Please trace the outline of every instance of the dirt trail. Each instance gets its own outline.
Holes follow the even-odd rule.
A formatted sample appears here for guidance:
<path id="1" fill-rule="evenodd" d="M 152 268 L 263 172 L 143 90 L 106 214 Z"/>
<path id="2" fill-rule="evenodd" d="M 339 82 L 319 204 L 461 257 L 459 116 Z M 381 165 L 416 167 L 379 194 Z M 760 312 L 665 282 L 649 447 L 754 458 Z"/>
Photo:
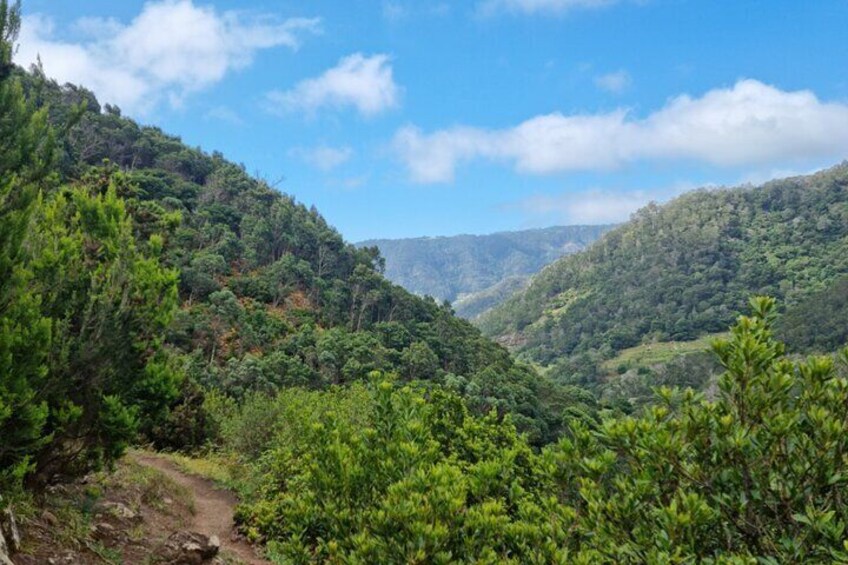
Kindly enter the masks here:
<path id="1" fill-rule="evenodd" d="M 210 536 L 215 535 L 221 540 L 221 549 L 249 565 L 266 565 L 271 563 L 257 557 L 252 546 L 244 541 L 233 541 L 231 538 L 233 530 L 233 513 L 238 500 L 231 492 L 217 488 L 211 481 L 194 475 L 186 474 L 169 461 L 151 454 L 135 453 L 131 457 L 139 464 L 156 469 L 190 491 L 194 499 L 195 512 L 188 529 Z"/>

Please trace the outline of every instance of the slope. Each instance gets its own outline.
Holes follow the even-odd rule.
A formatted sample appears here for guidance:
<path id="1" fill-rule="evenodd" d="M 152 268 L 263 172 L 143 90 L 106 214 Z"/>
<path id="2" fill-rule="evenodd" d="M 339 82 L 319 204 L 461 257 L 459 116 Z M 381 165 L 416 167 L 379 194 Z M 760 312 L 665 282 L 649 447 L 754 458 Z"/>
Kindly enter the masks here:
<path id="1" fill-rule="evenodd" d="M 584 353 L 595 359 L 609 358 L 613 352 L 649 341 L 688 340 L 703 334 L 724 331 L 752 294 L 769 294 L 790 306 L 848 271 L 848 162 L 816 174 L 774 181 L 759 187 L 694 191 L 663 206 L 649 205 L 635 214 L 631 221 L 608 233 L 585 252 L 559 260 L 537 275 L 528 289 L 484 317 L 480 325 L 485 333 L 514 345 L 524 356 L 546 365 Z"/>
<path id="2" fill-rule="evenodd" d="M 405 381 L 423 380 L 446 384 L 464 394 L 479 411 L 513 412 L 520 427 L 541 441 L 552 433 L 560 416 L 542 407 L 536 389 L 543 384 L 531 368 L 515 363 L 508 352 L 432 299 L 419 298 L 381 276 L 382 261 L 376 249 L 351 246 L 317 212 L 245 173 L 245 167 L 229 162 L 219 153 L 206 154 L 153 127 L 141 126 L 108 104 L 102 107 L 92 93 L 79 86 L 55 84 L 36 71 L 15 71 L 31 97 L 49 108 L 52 121 L 59 126 L 78 113 L 74 126 L 60 136 L 59 177 L 101 194 L 113 189 L 126 204 L 138 241 L 162 237 L 161 263 L 179 273 L 180 308 L 164 339 L 171 365 L 184 375 L 182 393 L 172 406 L 167 420 L 148 425 L 147 433 L 167 448 L 202 443 L 206 435 L 201 411 L 204 391 L 217 390 L 235 398 L 290 386 L 321 388 L 367 378 L 374 371 L 398 374 Z"/>
<path id="3" fill-rule="evenodd" d="M 480 306 L 466 310 L 460 307 L 463 301 L 470 303 L 475 301 L 474 294 L 483 292 L 486 297 L 498 296 L 496 303 L 508 297 L 497 286 L 506 279 L 527 279 L 546 265 L 565 255 L 582 250 L 608 230 L 612 226 L 559 226 L 550 228 L 496 233 L 488 235 L 462 235 L 447 237 L 434 237 L 372 240 L 361 242 L 358 246 L 379 248 L 386 261 L 385 273 L 388 279 L 419 295 L 426 295 L 453 303 L 462 317 L 472 317 L 479 313 Z"/>

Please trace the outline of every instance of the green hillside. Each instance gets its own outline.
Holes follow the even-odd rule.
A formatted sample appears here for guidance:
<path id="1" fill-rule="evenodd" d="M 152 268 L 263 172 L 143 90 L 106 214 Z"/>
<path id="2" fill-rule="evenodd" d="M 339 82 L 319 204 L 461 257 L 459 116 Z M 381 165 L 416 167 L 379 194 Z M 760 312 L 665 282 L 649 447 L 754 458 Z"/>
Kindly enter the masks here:
<path id="1" fill-rule="evenodd" d="M 418 297 L 383 278 L 378 250 L 348 245 L 318 212 L 276 191 L 221 155 L 186 146 L 179 139 L 121 116 L 119 108 L 101 104 L 86 88 L 53 83 L 36 70 L 30 73 L 11 67 L 4 83 L 4 123 L 21 150 L 6 152 L 3 199 L 4 251 L 0 255 L 7 315 L 2 331 L 29 328 L 1 344 L 0 428 L 6 445 L 0 448 L 0 466 L 10 471 L 0 481 L 20 476 L 41 484 L 109 462 L 139 433 L 163 448 L 195 448 L 214 438 L 202 401 L 211 390 L 238 400 L 254 393 L 270 394 L 290 386 L 320 389 L 367 379 L 372 372 L 399 375 L 402 382 L 442 384 L 465 397 L 474 411 L 512 414 L 518 427 L 538 442 L 550 441 L 558 431 L 562 414 L 548 407 L 539 389 L 553 386 L 435 300 Z"/>
<path id="2" fill-rule="evenodd" d="M 503 339 L 529 359 L 547 365 L 582 354 L 599 359 L 609 358 L 614 352 L 648 342 L 692 340 L 703 334 L 725 331 L 751 294 L 774 295 L 790 307 L 848 272 L 848 163 L 813 175 L 773 181 L 756 188 L 701 190 L 688 193 L 663 206 L 651 205 L 639 211 L 630 222 L 609 232 L 585 252 L 558 260 L 536 276 L 527 290 L 485 316 L 480 324 L 485 334 Z"/>
<path id="3" fill-rule="evenodd" d="M 790 344 L 793 351 L 801 353 L 834 351 L 848 342 L 848 275 L 837 279 L 820 291 L 816 291 L 788 309 L 778 324 L 778 336 Z"/>
<path id="4" fill-rule="evenodd" d="M 457 315 L 467 319 L 473 320 L 503 302 L 516 293 L 526 288 L 530 281 L 531 276 L 514 275 L 506 278 L 488 288 L 475 292 L 461 295 L 452 305 Z"/>
<path id="5" fill-rule="evenodd" d="M 422 298 L 385 279 L 378 249 L 350 245 L 314 210 L 247 174 L 244 167 L 126 118 L 81 87 L 59 84 L 11 64 L 21 20 L 20 4 L 0 0 L 0 563 L 233 562 L 219 534 L 238 540 L 246 560 L 279 564 L 704 564 L 848 563 L 848 351 L 831 352 L 844 338 L 848 224 L 848 164 L 816 175 L 770 183 L 761 188 L 695 192 L 663 207 L 649 207 L 581 253 L 559 260 L 535 278 L 529 288 L 485 319 L 487 329 L 520 349 L 533 363 L 523 363 L 433 298 Z M 165 452 L 198 474 L 214 475 L 223 486 L 187 476 L 153 453 L 126 453 L 132 445 Z M 797 351 L 825 350 L 829 355 L 789 356 L 777 332 Z"/>
<path id="6" fill-rule="evenodd" d="M 495 233 L 488 235 L 462 235 L 446 237 L 371 240 L 360 243 L 359 246 L 377 246 L 385 260 L 385 274 L 388 279 L 416 294 L 454 303 L 459 315 L 470 319 L 508 297 L 507 287 L 514 290 L 517 285 L 501 285 L 506 280 L 527 279 L 548 264 L 563 256 L 584 249 L 612 226 L 562 226 L 542 229 Z"/>

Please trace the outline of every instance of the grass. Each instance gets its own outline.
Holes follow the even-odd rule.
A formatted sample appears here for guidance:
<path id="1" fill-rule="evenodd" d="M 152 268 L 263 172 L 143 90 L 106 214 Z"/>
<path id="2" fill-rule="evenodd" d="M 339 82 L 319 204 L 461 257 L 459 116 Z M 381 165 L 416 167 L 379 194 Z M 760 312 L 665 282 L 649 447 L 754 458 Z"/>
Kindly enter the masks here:
<path id="1" fill-rule="evenodd" d="M 104 488 L 120 486 L 130 498 L 129 505 L 136 511 L 143 505 L 148 505 L 159 511 L 167 510 L 165 499 L 177 500 L 193 511 L 193 497 L 187 489 L 156 470 L 145 467 L 125 458 L 113 473 L 101 475 L 99 482 Z"/>
<path id="2" fill-rule="evenodd" d="M 206 478 L 221 486 L 232 489 L 234 488 L 236 481 L 232 469 L 232 464 L 222 458 L 217 456 L 209 455 L 202 457 L 193 457 L 177 453 L 157 453 L 157 455 L 171 461 L 184 472 Z"/>
<path id="3" fill-rule="evenodd" d="M 707 334 L 695 340 L 689 341 L 682 341 L 660 342 L 645 344 L 623 350 L 615 357 L 606 361 L 601 365 L 603 370 L 611 374 L 618 372 L 620 366 L 628 369 L 644 367 L 666 363 L 679 356 L 708 350 L 715 339 L 728 337 L 727 331 L 721 333 Z"/>

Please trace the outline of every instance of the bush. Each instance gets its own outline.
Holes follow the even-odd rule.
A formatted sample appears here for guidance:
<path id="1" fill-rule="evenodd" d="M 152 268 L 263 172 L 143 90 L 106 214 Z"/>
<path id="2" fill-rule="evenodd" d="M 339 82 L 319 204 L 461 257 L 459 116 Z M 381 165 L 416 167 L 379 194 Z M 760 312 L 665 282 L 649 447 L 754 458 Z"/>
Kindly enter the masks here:
<path id="1" fill-rule="evenodd" d="M 238 517 L 251 537 L 266 540 L 271 555 L 281 563 L 340 562 L 363 563 L 846 563 L 848 448 L 848 379 L 831 358 L 820 357 L 797 363 L 785 358 L 783 345 L 772 337 L 773 299 L 752 300 L 754 316 L 740 317 L 728 340 L 717 341 L 713 347 L 725 371 L 719 381 L 717 397 L 713 402 L 690 390 L 660 389 L 658 402 L 635 417 L 608 417 L 600 421 L 576 414 L 566 423 L 567 434 L 556 444 L 535 452 L 507 418 L 471 415 L 460 397 L 438 388 L 397 387 L 388 381 L 329 392 L 286 391 L 274 400 L 274 431 L 249 451 L 254 484 Z M 255 421 L 252 413 L 269 411 L 250 408 L 243 423 Z M 234 441 L 229 449 L 245 449 Z"/>

